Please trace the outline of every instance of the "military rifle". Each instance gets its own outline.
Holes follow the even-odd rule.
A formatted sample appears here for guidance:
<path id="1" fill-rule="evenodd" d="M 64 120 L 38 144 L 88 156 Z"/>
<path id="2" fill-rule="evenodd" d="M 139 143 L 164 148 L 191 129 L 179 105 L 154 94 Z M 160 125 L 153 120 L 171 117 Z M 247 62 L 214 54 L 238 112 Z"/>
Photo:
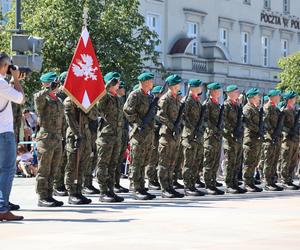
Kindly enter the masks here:
<path id="1" fill-rule="evenodd" d="M 186 95 L 184 99 L 180 104 L 180 106 L 178 114 L 174 124 L 173 132 L 173 136 L 176 137 L 180 134 L 182 127 L 182 123 L 184 110 L 185 108 L 186 102 L 188 98 L 191 86 L 189 85 Z"/>
<path id="2" fill-rule="evenodd" d="M 272 141 L 273 143 L 277 143 L 280 136 L 282 132 L 282 130 L 284 123 L 285 115 L 284 110 L 287 104 L 286 101 L 285 103 L 281 109 L 280 110 L 280 114 L 279 114 L 276 126 L 272 135 Z"/>
<path id="3" fill-rule="evenodd" d="M 258 137 L 261 139 L 265 138 L 264 137 L 264 129 L 265 131 L 264 122 L 264 108 L 263 110 L 264 104 L 264 93 L 261 97 L 259 112 L 259 123 L 258 127 L 259 127 L 258 133 Z"/>
<path id="4" fill-rule="evenodd" d="M 154 118 L 157 112 L 158 102 L 161 94 L 164 92 L 167 85 L 167 82 L 165 82 L 165 83 L 160 91 L 158 96 L 154 97 L 151 102 L 148 110 L 145 116 L 143 117 L 141 126 L 139 128 L 140 131 L 143 131 L 146 127 Z"/>
<path id="5" fill-rule="evenodd" d="M 300 125 L 299 121 L 300 115 L 300 110 L 299 108 L 295 117 L 294 124 L 290 131 L 289 136 L 291 138 L 295 137 L 299 132 Z"/>
<path id="6" fill-rule="evenodd" d="M 225 105 L 224 107 L 224 102 L 223 102 L 220 108 L 220 110 L 217 124 L 216 125 L 217 130 L 217 134 L 219 137 L 222 130 L 223 130 L 224 122 L 224 111 Z"/>
<path id="7" fill-rule="evenodd" d="M 201 109 L 199 118 L 197 122 L 196 127 L 194 131 L 194 139 L 198 139 L 199 138 L 203 135 L 204 131 L 204 127 L 203 127 L 205 115 L 206 109 L 206 104 L 205 106 L 206 101 L 209 97 L 208 95 L 205 100 L 203 105 L 201 105 Z"/>

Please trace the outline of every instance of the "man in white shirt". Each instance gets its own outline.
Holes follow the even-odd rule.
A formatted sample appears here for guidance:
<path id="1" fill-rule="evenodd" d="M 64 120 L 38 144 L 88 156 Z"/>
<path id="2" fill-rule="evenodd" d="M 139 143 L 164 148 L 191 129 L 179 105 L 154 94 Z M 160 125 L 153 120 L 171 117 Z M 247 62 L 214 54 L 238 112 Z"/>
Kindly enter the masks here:
<path id="1" fill-rule="evenodd" d="M 9 69 L 11 62 L 9 57 L 5 52 L 0 52 L 0 221 L 7 220 L 5 221 L 22 220 L 23 216 L 17 216 L 11 213 L 9 209 L 9 198 L 12 186 L 13 179 L 16 169 L 16 145 L 14 133 L 14 125 L 12 107 L 11 102 L 22 104 L 24 101 L 24 93 L 19 81 L 19 77 L 20 73 L 18 69 Z M 10 85 L 5 79 L 8 70 L 9 70 L 12 75 L 13 86 Z"/>

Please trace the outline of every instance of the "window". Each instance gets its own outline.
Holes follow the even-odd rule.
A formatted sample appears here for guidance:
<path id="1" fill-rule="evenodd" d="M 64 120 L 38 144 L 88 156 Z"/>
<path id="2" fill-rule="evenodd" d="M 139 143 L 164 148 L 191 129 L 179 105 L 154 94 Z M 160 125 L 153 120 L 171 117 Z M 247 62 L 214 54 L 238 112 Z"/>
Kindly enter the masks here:
<path id="1" fill-rule="evenodd" d="M 268 67 L 269 65 L 269 38 L 265 36 L 263 36 L 262 39 L 262 47 L 263 61 L 263 65 L 264 67 Z"/>
<path id="2" fill-rule="evenodd" d="M 198 38 L 198 25 L 197 23 L 189 22 L 186 24 L 188 25 L 188 29 L 187 36 L 190 38 Z M 198 43 L 196 42 L 195 41 L 192 45 L 192 53 L 193 55 L 197 55 L 198 51 Z"/>
<path id="3" fill-rule="evenodd" d="M 228 30 L 224 28 L 220 28 L 219 35 L 219 39 L 222 44 L 226 47 L 228 47 Z"/>
<path id="4" fill-rule="evenodd" d="M 287 57 L 288 55 L 288 40 L 284 39 L 282 39 L 281 42 L 281 53 L 283 57 Z"/>
<path id="5" fill-rule="evenodd" d="M 271 5 L 270 0 L 264 0 L 264 8 L 266 9 L 270 9 L 271 7 Z"/>
<path id="6" fill-rule="evenodd" d="M 246 64 L 249 63 L 249 33 L 245 32 L 242 32 L 242 63 Z"/>
<path id="7" fill-rule="evenodd" d="M 147 25 L 151 31 L 155 32 L 159 35 L 157 36 L 160 37 L 160 19 L 159 15 L 149 14 L 147 16 Z M 160 51 L 161 47 L 162 46 L 158 45 L 155 47 L 156 51 Z"/>
<path id="8" fill-rule="evenodd" d="M 243 0 L 243 3 L 246 4 L 251 5 L 251 0 Z"/>
<path id="9" fill-rule="evenodd" d="M 289 13 L 290 11 L 290 0 L 283 0 L 283 12 L 285 13 Z"/>

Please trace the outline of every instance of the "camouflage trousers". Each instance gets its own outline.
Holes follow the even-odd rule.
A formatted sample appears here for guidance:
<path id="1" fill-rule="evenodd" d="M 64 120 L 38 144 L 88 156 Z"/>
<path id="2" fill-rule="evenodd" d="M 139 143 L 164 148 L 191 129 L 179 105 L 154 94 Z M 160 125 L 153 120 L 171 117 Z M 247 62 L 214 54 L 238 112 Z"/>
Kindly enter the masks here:
<path id="1" fill-rule="evenodd" d="M 130 141 L 131 151 L 130 149 L 131 162 L 129 168 L 129 177 L 131 184 L 131 186 L 135 191 L 144 189 L 145 187 L 145 171 L 146 167 L 149 163 L 151 155 L 151 150 L 153 138 L 153 133 L 154 132 L 150 131 L 146 134 L 146 132 L 143 136 L 139 136 L 139 137 L 138 141 L 134 136 Z"/>
<path id="2" fill-rule="evenodd" d="M 54 177 L 56 173 L 61 161 L 62 149 L 62 143 L 60 139 L 50 139 L 46 138 L 38 141 L 37 145 L 38 163 L 38 169 L 36 179 L 36 192 L 39 196 L 40 199 L 44 199 L 52 197 Z"/>
<path id="3" fill-rule="evenodd" d="M 177 142 L 176 150 L 174 154 L 174 160 L 172 164 L 173 166 L 174 171 L 173 172 L 173 182 L 177 181 L 177 180 L 182 178 L 182 171 L 184 158 L 183 151 L 183 149 L 181 137 Z"/>
<path id="4" fill-rule="evenodd" d="M 115 182 L 115 176 L 116 168 L 118 164 L 120 153 L 120 146 L 119 148 L 121 138 L 114 136 L 103 136 L 97 140 L 97 178 L 100 190 L 101 193 L 105 193 L 109 191 L 113 191 L 114 186 Z"/>
<path id="5" fill-rule="evenodd" d="M 254 183 L 254 178 L 255 170 L 258 165 L 260 158 L 262 144 L 260 140 L 256 139 L 258 140 L 253 140 L 245 142 L 244 141 L 243 148 L 244 165 L 243 174 L 243 179 L 246 185 L 253 185 Z"/>
<path id="6" fill-rule="evenodd" d="M 91 133 L 91 153 L 89 162 L 85 169 L 84 173 L 84 177 L 83 186 L 86 187 L 91 187 L 93 184 L 93 174 L 95 170 L 97 161 L 97 148 L 96 143 L 97 133 Z"/>
<path id="7" fill-rule="evenodd" d="M 281 144 L 279 143 L 272 143 L 271 141 L 267 141 L 263 144 L 264 156 L 264 166 L 263 171 L 265 180 L 268 185 L 276 183 L 277 177 L 277 167 L 281 148 Z"/>
<path id="8" fill-rule="evenodd" d="M 61 162 L 59 166 L 56 174 L 54 178 L 54 188 L 57 189 L 65 186 L 65 181 L 64 183 L 65 175 L 65 170 L 67 162 L 67 153 L 65 149 L 63 148 L 62 156 L 61 158 Z"/>
<path id="9" fill-rule="evenodd" d="M 68 138 L 66 147 L 67 155 L 67 162 L 65 172 L 65 178 L 66 188 L 70 196 L 71 195 L 80 194 L 82 189 L 83 181 L 83 176 L 86 170 L 90 163 L 91 152 L 91 148 L 90 141 L 86 140 L 87 139 L 82 139 L 79 149 L 75 150 L 74 147 L 74 138 Z M 77 167 L 77 161 L 79 161 L 78 164 L 78 170 Z"/>
<path id="10" fill-rule="evenodd" d="M 282 180 L 286 183 L 291 182 L 293 181 L 294 173 L 296 169 L 298 162 L 299 146 L 299 142 L 296 142 L 292 140 L 285 138 L 282 143 L 281 154 L 281 174 Z"/>
<path id="11" fill-rule="evenodd" d="M 173 166 L 174 152 L 176 151 L 177 141 L 173 136 L 169 134 L 161 135 L 161 136 L 159 140 L 159 149 L 158 147 L 159 155 L 158 176 L 159 184 L 160 182 L 161 189 L 163 192 L 173 188 L 173 180 L 174 164 Z"/>
<path id="12" fill-rule="evenodd" d="M 117 166 L 116 165 L 115 180 L 115 184 L 119 185 L 120 184 L 121 172 L 121 168 L 122 164 L 124 161 L 124 153 L 126 152 L 128 145 L 128 133 L 127 129 L 125 132 L 123 129 L 122 136 L 121 144 L 119 145 L 120 149 L 120 153 Z"/>
<path id="13" fill-rule="evenodd" d="M 217 173 L 220 165 L 221 149 L 222 141 L 218 139 L 214 136 L 210 136 L 204 140 L 204 158 L 203 162 L 204 170 L 204 179 L 206 187 L 207 188 L 215 188 L 216 186 Z"/>
<path id="14" fill-rule="evenodd" d="M 203 146 L 199 144 L 199 143 L 193 140 L 188 140 L 190 139 L 186 138 L 182 140 L 183 153 L 184 157 L 183 168 L 183 180 L 185 188 L 191 188 L 195 187 L 196 182 L 199 177 L 198 178 L 199 170 L 199 162 L 203 157 L 203 153 L 199 148 Z"/>
<path id="15" fill-rule="evenodd" d="M 151 154 L 150 158 L 149 163 L 146 168 L 146 175 L 149 181 L 149 183 L 157 183 L 158 181 L 157 173 L 157 169 L 159 158 L 158 148 L 159 142 L 159 134 L 157 133 L 155 133 L 153 137 L 153 139 L 151 149 Z"/>
<path id="16" fill-rule="evenodd" d="M 240 169 L 240 167 L 242 163 L 243 151 L 242 147 L 242 143 L 238 142 L 233 138 L 224 138 L 224 158 L 225 178 L 225 182 L 227 187 L 229 187 L 233 188 L 238 186 L 238 177 Z"/>

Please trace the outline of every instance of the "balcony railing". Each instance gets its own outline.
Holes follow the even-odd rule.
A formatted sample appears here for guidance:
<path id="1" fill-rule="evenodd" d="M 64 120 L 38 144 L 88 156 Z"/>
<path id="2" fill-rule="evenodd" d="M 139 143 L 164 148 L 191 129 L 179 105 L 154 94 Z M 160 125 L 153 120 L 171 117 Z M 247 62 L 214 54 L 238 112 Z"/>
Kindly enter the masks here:
<path id="1" fill-rule="evenodd" d="M 208 65 L 207 61 L 202 60 L 198 60 L 194 59 L 192 61 L 192 71 L 199 73 L 204 73 L 208 72 Z"/>

